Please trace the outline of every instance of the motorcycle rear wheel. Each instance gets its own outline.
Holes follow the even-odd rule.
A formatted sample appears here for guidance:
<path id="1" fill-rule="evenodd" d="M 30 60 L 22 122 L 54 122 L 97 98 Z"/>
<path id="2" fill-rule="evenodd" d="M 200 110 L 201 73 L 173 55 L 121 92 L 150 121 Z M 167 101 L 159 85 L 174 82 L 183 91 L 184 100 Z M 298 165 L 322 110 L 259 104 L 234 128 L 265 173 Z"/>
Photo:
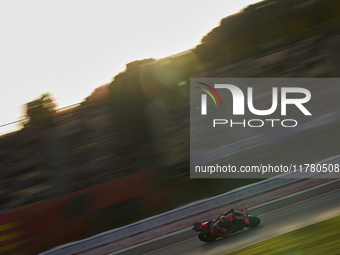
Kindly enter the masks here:
<path id="1" fill-rule="evenodd" d="M 203 242 L 210 242 L 214 241 L 217 237 L 213 236 L 209 233 L 203 231 L 199 233 L 198 236 L 199 240 L 201 240 Z"/>

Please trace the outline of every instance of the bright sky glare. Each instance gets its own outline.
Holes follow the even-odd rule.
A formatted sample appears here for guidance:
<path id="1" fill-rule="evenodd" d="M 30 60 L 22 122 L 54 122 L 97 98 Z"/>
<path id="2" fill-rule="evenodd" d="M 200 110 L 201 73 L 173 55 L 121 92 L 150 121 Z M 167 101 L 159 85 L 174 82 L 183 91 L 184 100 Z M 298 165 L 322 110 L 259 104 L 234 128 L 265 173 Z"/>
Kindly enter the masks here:
<path id="1" fill-rule="evenodd" d="M 82 0 L 1 0 L 0 5 L 0 107 L 0 126 L 4 124 L 18 120 L 24 114 L 23 109 L 24 104 L 37 98 L 43 93 L 51 92 L 59 107 L 63 107 L 80 102 L 86 97 L 97 87 L 109 82 L 118 73 L 124 70 L 126 64 L 132 61 L 148 58 L 163 58 L 189 49 L 199 44 L 202 37 L 219 24 L 221 19 L 242 9 L 246 6 L 259 1 L 249 0 L 161 0 L 123 0 L 100 0 L 96 1 Z M 17 124 L 0 128 L 0 134 L 15 130 Z"/>

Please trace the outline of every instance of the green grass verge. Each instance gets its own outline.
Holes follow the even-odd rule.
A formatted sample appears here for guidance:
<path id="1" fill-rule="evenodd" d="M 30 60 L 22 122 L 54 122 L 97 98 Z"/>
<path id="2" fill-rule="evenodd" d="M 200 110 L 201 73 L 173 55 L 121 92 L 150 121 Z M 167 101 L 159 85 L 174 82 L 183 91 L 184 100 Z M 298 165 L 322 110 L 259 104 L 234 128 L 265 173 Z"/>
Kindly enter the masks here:
<path id="1" fill-rule="evenodd" d="M 340 254 L 340 216 L 333 218 L 295 231 L 294 231 L 268 240 L 233 252 L 227 254 L 230 255 L 247 255 L 260 254 L 269 255 L 273 254 L 278 255 L 311 255 L 318 254 L 327 255 Z"/>

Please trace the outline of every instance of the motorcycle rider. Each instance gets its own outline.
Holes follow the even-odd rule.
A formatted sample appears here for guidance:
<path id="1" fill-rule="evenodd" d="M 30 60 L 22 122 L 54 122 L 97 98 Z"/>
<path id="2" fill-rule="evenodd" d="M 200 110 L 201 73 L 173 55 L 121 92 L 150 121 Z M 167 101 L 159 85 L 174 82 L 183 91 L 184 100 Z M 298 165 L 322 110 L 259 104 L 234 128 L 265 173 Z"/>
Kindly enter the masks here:
<path id="1" fill-rule="evenodd" d="M 248 210 L 245 208 L 241 208 L 243 209 L 232 209 L 225 213 L 224 215 L 231 215 L 233 216 L 231 220 L 232 221 L 236 224 L 234 224 L 235 229 L 234 230 L 240 231 L 244 229 L 244 225 L 249 222 L 248 215 Z"/>
<path id="2" fill-rule="evenodd" d="M 248 213 L 246 208 L 240 209 L 233 209 L 233 208 L 219 216 L 210 226 L 210 230 L 213 235 L 218 235 L 223 237 L 227 237 L 232 233 L 243 230 L 244 229 L 245 221 L 247 221 L 247 219 Z"/>
<path id="3" fill-rule="evenodd" d="M 212 235 L 216 235 L 224 237 L 228 237 L 229 236 L 229 232 L 228 229 L 230 229 L 231 225 L 230 219 L 226 216 L 222 215 L 223 216 L 219 216 L 210 226 L 210 230 Z"/>

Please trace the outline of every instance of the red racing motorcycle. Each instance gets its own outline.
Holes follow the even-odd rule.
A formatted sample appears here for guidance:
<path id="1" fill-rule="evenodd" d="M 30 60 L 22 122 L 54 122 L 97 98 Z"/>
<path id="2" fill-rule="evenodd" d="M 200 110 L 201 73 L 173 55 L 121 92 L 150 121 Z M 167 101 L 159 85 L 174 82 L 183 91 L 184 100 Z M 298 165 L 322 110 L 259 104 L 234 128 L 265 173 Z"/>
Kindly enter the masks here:
<path id="1" fill-rule="evenodd" d="M 203 242 L 211 242 L 215 240 L 220 237 L 227 237 L 231 234 L 238 232 L 246 228 L 254 228 L 258 226 L 261 222 L 259 218 L 255 216 L 248 215 L 248 211 L 245 207 L 241 209 L 232 209 L 216 218 L 214 221 L 210 221 L 202 223 L 198 222 L 194 223 L 193 231 L 198 232 L 198 238 Z"/>

